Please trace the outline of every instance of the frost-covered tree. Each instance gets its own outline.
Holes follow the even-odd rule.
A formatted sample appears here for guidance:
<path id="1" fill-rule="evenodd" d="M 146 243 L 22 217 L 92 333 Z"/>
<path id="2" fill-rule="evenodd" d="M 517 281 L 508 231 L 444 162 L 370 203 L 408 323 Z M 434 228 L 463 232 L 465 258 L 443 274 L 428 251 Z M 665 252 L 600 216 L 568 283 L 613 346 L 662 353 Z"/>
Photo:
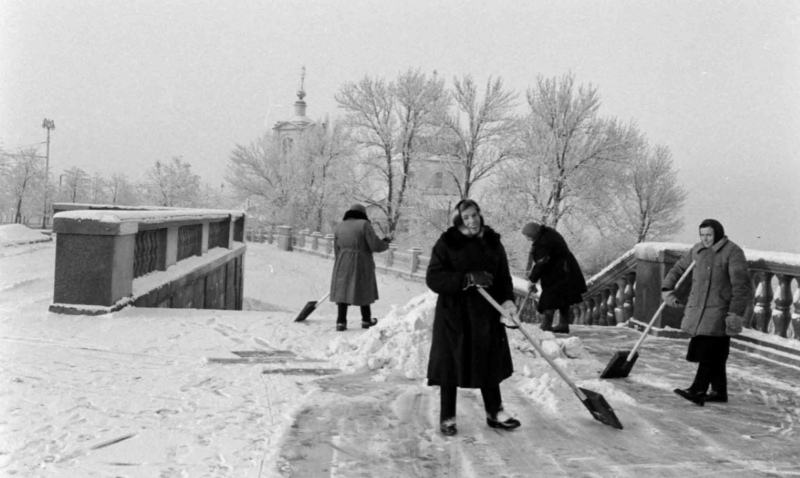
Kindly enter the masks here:
<path id="1" fill-rule="evenodd" d="M 596 88 L 591 86 L 576 86 L 574 75 L 568 74 L 558 78 L 537 78 L 537 85 L 526 91 L 529 113 L 523 122 L 521 158 L 504 164 L 503 177 L 499 184 L 511 201 L 521 208 L 527 217 L 555 228 L 563 218 L 579 213 L 583 207 L 594 202 L 593 195 L 612 181 L 615 170 L 630 157 L 638 136 L 638 131 L 634 125 L 625 126 L 614 118 L 604 118 L 599 115 L 600 99 Z"/>
<path id="2" fill-rule="evenodd" d="M 14 212 L 14 221 L 18 223 L 22 221 L 22 216 L 36 214 L 42 204 L 42 200 L 44 180 L 44 159 L 38 155 L 35 148 L 21 149 L 18 153 L 6 153 L 2 162 L 2 173 L 0 183 L 0 189 L 5 192 L 7 202 L 11 204 Z"/>
<path id="3" fill-rule="evenodd" d="M 143 184 L 149 202 L 155 205 L 167 207 L 190 207 L 195 206 L 199 196 L 200 184 L 200 177 L 192 172 L 190 163 L 184 161 L 179 157 L 173 157 L 169 162 L 156 161 L 154 165 L 146 171 Z"/>
<path id="4" fill-rule="evenodd" d="M 435 147 L 432 152 L 453 161 L 446 162 L 448 172 L 452 177 L 462 199 L 470 197 L 475 184 L 485 178 L 500 164 L 514 154 L 517 141 L 518 122 L 513 113 L 516 95 L 504 88 L 502 78 L 488 80 L 482 94 L 478 92 L 478 86 L 470 74 L 460 78 L 454 78 L 453 86 L 450 92 L 453 107 L 444 113 L 441 119 L 441 133 L 436 136 L 442 140 L 434 142 Z"/>
<path id="5" fill-rule="evenodd" d="M 88 193 L 87 189 L 89 182 L 89 175 L 81 167 L 73 166 L 64 171 L 59 180 L 59 190 L 58 194 L 59 200 L 75 203 L 81 200 L 86 200 Z"/>
<path id="6" fill-rule="evenodd" d="M 387 235 L 393 239 L 404 212 L 414 162 L 427 152 L 422 147 L 422 138 L 438 130 L 438 121 L 448 103 L 444 82 L 435 75 L 429 76 L 417 70 L 408 69 L 392 81 L 366 76 L 359 81 L 344 84 L 335 96 L 337 103 L 346 113 L 345 121 L 352 132 L 353 141 L 359 148 L 359 176 L 357 180 L 359 191 L 357 199 L 379 209 L 385 217 Z"/>

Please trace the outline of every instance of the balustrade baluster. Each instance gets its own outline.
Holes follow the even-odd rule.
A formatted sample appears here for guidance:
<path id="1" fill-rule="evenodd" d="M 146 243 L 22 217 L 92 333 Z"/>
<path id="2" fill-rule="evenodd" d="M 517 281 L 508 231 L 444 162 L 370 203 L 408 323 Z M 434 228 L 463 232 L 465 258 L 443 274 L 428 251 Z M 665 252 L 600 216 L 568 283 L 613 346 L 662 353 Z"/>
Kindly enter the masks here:
<path id="1" fill-rule="evenodd" d="M 634 317 L 635 286 L 636 273 L 630 273 L 625 276 L 625 286 L 623 296 L 623 311 L 624 321 L 627 321 Z"/>
<path id="2" fill-rule="evenodd" d="M 769 272 L 760 272 L 758 275 L 759 281 L 756 290 L 754 313 L 754 329 L 766 333 L 770 333 L 770 327 L 772 324 L 771 318 L 773 294 L 771 281 L 774 274 Z"/>
<path id="3" fill-rule="evenodd" d="M 782 337 L 787 337 L 787 329 L 789 328 L 792 318 L 791 312 L 792 298 L 791 283 L 794 277 L 784 274 L 777 274 L 778 286 L 778 296 L 775 302 L 775 310 L 772 315 L 772 320 L 776 334 Z"/>
<path id="4" fill-rule="evenodd" d="M 594 316 L 595 321 L 594 325 L 606 325 L 607 301 L 607 296 L 608 292 L 606 288 L 598 294 L 596 304 L 596 310 Z"/>
<path id="5" fill-rule="evenodd" d="M 790 326 L 787 332 L 787 338 L 798 339 L 800 340 L 800 278 L 796 277 L 797 283 L 797 288 L 795 291 L 792 299 L 794 307 L 794 314 L 793 314 L 790 322 Z"/>
<path id="6" fill-rule="evenodd" d="M 612 326 L 616 325 L 616 320 L 615 316 L 616 312 L 616 307 L 617 285 L 613 283 L 606 291 L 607 296 L 606 299 L 606 316 L 605 314 L 606 321 L 605 325 Z"/>

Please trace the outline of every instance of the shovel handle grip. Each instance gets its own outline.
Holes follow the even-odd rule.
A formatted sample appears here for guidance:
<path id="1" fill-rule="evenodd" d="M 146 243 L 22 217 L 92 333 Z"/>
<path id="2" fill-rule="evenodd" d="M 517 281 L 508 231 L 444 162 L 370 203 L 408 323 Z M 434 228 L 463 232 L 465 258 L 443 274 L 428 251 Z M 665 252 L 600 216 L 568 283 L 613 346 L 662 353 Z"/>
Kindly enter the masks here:
<path id="1" fill-rule="evenodd" d="M 626 362 L 630 362 L 637 350 L 644 340 L 656 320 L 660 315 L 667 304 L 662 301 L 662 302 L 643 332 L 641 336 L 627 357 Z M 675 285 L 676 290 L 683 282 L 695 266 L 695 261 L 692 261 L 691 263 Z"/>
<path id="2" fill-rule="evenodd" d="M 583 393 L 569 378 L 556 364 L 553 360 L 546 355 L 537 340 L 532 337 L 522 326 L 518 318 L 504 309 L 482 288 L 477 287 L 478 292 L 505 317 L 511 319 L 536 350 L 572 389 L 574 393 L 578 396 L 580 400 L 584 401 L 588 398 Z"/>
<path id="3" fill-rule="evenodd" d="M 317 301 L 317 303 L 323 302 L 323 301 L 329 297 L 330 293 L 330 291 L 328 291 L 324 296 Z"/>

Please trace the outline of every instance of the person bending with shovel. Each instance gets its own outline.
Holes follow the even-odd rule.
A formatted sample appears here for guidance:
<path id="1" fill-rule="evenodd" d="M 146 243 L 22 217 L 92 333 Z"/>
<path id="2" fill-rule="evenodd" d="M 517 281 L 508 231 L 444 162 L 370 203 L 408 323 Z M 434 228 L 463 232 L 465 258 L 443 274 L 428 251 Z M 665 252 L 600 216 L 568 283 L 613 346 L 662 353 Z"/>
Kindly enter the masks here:
<path id="1" fill-rule="evenodd" d="M 438 295 L 433 326 L 433 334 L 427 375 L 428 385 L 441 387 L 440 432 L 448 437 L 456 434 L 456 405 L 458 388 L 480 388 L 484 403 L 487 425 L 495 429 L 509 430 L 519 427 L 521 423 L 504 411 L 499 384 L 514 373 L 507 335 L 499 312 L 479 294 L 478 288 L 483 288 L 506 310 L 516 313 L 512 281 L 505 250 L 498 233 L 485 225 L 478 204 L 468 199 L 459 202 L 455 208 L 451 227 L 440 236 L 433 248 L 426 274 L 426 285 Z"/>
<path id="2" fill-rule="evenodd" d="M 369 328 L 377 323 L 377 319 L 372 317 L 370 305 L 379 299 L 375 269 L 375 264 L 372 254 L 386 251 L 389 247 L 389 238 L 378 239 L 366 214 L 366 208 L 360 204 L 354 204 L 345 214 L 342 221 L 334 229 L 334 251 L 335 257 L 330 290 L 330 300 L 336 303 L 338 308 L 336 330 L 344 332 L 347 328 L 347 310 L 349 305 L 361 306 L 362 328 Z"/>
<path id="3" fill-rule="evenodd" d="M 555 229 L 532 222 L 524 226 L 522 233 L 531 243 L 526 270 L 529 271 L 529 290 L 535 292 L 537 280 L 541 285 L 541 294 L 539 298 L 537 310 L 544 315 L 541 327 L 542 331 L 551 331 L 555 333 L 569 333 L 569 310 L 572 305 L 583 301 L 582 293 L 587 292 L 587 286 L 578 262 L 568 247 L 563 237 Z M 559 310 L 559 324 L 553 328 L 553 321 L 556 310 Z"/>
<path id="4" fill-rule="evenodd" d="M 685 309 L 680 328 L 691 335 L 686 360 L 698 363 L 696 375 L 691 386 L 685 389 L 674 389 L 675 393 L 701 406 L 706 402 L 728 402 L 726 367 L 730 346 L 730 337 L 741 333 L 744 320 L 743 316 L 753 293 L 747 262 L 743 250 L 725 236 L 723 226 L 715 219 L 706 219 L 699 226 L 700 241 L 671 268 L 662 285 L 662 297 L 667 306 Z M 680 302 L 675 293 L 676 282 L 694 260 L 695 264 L 690 294 L 686 305 Z"/>

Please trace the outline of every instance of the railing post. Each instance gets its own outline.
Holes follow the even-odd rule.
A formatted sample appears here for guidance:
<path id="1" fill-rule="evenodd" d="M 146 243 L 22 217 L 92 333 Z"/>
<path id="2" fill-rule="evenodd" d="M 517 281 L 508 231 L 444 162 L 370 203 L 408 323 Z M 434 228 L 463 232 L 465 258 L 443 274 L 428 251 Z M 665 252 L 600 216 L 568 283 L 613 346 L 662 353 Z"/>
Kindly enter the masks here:
<path id="1" fill-rule="evenodd" d="M 635 283 L 636 277 L 635 273 L 631 272 L 625 276 L 625 286 L 623 296 L 623 311 L 624 321 L 630 320 L 634 315 Z"/>
<path id="2" fill-rule="evenodd" d="M 326 245 L 326 254 L 333 254 L 334 252 L 334 234 L 327 234 L 325 235 Z"/>
<path id="3" fill-rule="evenodd" d="M 285 251 L 292 251 L 292 226 L 278 226 L 278 232 L 277 236 L 278 246 L 279 249 Z"/>
<path id="4" fill-rule="evenodd" d="M 210 226 L 209 222 L 202 222 L 201 249 L 201 256 L 206 254 L 208 250 L 209 240 L 209 230 Z"/>
<path id="5" fill-rule="evenodd" d="M 798 286 L 794 293 L 792 300 L 794 305 L 794 313 L 792 319 L 790 323 L 791 325 L 790 329 L 787 333 L 787 337 L 793 338 L 800 341 L 800 278 L 796 278 L 798 283 Z"/>
<path id="6" fill-rule="evenodd" d="M 769 272 L 760 272 L 758 275 L 759 281 L 756 290 L 754 313 L 755 329 L 761 332 L 768 333 L 771 323 L 773 293 L 772 288 L 771 281 L 774 274 Z"/>
<path id="7" fill-rule="evenodd" d="M 93 221 L 71 222 L 56 219 L 53 225 L 56 235 L 56 248 L 54 293 L 53 297 L 54 303 L 111 306 L 119 300 L 132 294 L 132 284 L 134 276 L 135 239 L 138 228 L 137 224 L 119 223 L 111 225 L 94 223 Z"/>
<path id="8" fill-rule="evenodd" d="M 793 277 L 785 274 L 777 274 L 778 284 L 778 297 L 775 301 L 775 305 L 776 313 L 773 314 L 773 321 L 775 325 L 776 334 L 782 337 L 787 337 L 787 332 L 792 319 L 791 311 L 792 299 L 791 284 Z"/>
<path id="9" fill-rule="evenodd" d="M 316 231 L 311 234 L 312 238 L 312 250 L 317 251 L 319 248 L 319 240 L 322 236 L 323 235 L 319 232 Z"/>
<path id="10" fill-rule="evenodd" d="M 411 254 L 411 263 L 410 270 L 412 274 L 416 272 L 419 266 L 419 257 L 422 252 L 422 248 L 414 247 L 409 250 Z"/>

